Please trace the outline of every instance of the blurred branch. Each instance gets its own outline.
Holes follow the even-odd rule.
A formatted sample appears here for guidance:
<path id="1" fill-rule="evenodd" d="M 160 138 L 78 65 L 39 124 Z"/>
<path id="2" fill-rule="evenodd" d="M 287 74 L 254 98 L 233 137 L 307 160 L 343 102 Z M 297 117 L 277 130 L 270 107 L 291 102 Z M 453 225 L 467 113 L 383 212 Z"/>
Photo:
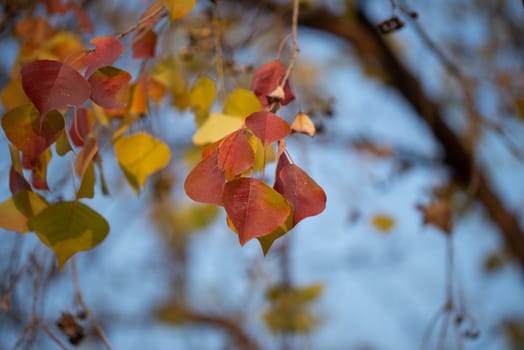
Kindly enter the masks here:
<path id="1" fill-rule="evenodd" d="M 384 75 L 386 83 L 397 90 L 413 108 L 417 114 L 428 126 L 436 140 L 441 144 L 443 151 L 443 160 L 452 169 L 456 179 L 466 184 L 470 183 L 472 176 L 475 175 L 475 197 L 483 204 L 492 220 L 499 228 L 506 244 L 524 269 L 524 233 L 516 216 L 507 209 L 502 201 L 493 189 L 482 169 L 475 163 L 473 150 L 465 145 L 458 135 L 448 126 L 444 119 L 443 106 L 436 103 L 425 93 L 421 83 L 400 60 L 386 43 L 360 7 L 352 4 L 355 16 L 341 15 L 335 14 L 322 7 L 312 7 L 301 9 L 298 24 L 314 29 L 329 33 L 344 40 L 353 45 L 363 59 L 376 65 Z M 282 6 L 269 2 L 266 8 L 272 11 L 282 10 Z M 250 0 L 241 2 L 247 6 L 252 6 L 261 2 Z"/>

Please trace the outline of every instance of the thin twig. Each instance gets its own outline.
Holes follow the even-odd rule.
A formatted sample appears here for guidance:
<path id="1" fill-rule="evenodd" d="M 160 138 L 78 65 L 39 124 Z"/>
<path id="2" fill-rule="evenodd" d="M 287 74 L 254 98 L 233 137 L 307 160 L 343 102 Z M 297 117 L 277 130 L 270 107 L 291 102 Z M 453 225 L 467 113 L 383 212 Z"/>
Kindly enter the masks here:
<path id="1" fill-rule="evenodd" d="M 77 258 L 73 257 L 71 263 L 72 275 L 74 291 L 75 291 L 75 296 L 78 302 L 82 307 L 87 316 L 91 322 L 95 330 L 98 334 L 107 349 L 110 350 L 112 349 L 110 344 L 105 334 L 105 333 L 100 325 L 94 317 L 91 311 L 88 307 L 84 300 L 81 292 L 79 283 L 78 272 L 76 264 L 76 259 Z"/>
<path id="2" fill-rule="evenodd" d="M 152 19 L 158 15 L 159 19 L 167 15 L 167 10 L 164 6 L 160 6 L 158 9 L 148 16 L 141 19 L 136 23 L 132 26 L 126 30 L 114 36 L 118 39 L 123 37 L 127 35 L 133 31 L 136 30 L 142 25 L 146 22 Z"/>
<path id="3" fill-rule="evenodd" d="M 37 325 L 57 344 L 60 348 L 64 350 L 68 350 L 68 348 L 62 343 L 58 337 L 51 332 L 51 330 L 38 318 L 35 320 Z"/>
<path id="4" fill-rule="evenodd" d="M 300 50 L 299 48 L 297 35 L 298 31 L 299 4 L 299 0 L 294 0 L 293 3 L 292 26 L 291 36 L 292 38 L 293 49 L 287 69 L 284 77 L 281 83 L 281 86 L 283 89 L 293 69 L 296 62 L 296 59 Z"/>
<path id="5" fill-rule="evenodd" d="M 225 104 L 225 94 L 224 71 L 224 62 L 222 46 L 222 35 L 218 3 L 215 3 L 214 10 L 212 16 L 212 23 L 214 31 L 214 42 L 216 54 L 216 64 L 217 78 L 219 86 L 219 93 L 221 102 Z"/>

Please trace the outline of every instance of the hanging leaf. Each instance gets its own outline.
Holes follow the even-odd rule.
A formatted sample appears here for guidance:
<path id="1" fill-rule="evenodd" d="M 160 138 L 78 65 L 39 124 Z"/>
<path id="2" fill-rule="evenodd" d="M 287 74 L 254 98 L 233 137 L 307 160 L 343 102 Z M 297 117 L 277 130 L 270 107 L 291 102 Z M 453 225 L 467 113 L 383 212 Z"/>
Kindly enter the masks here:
<path id="1" fill-rule="evenodd" d="M 264 147 L 285 137 L 290 134 L 291 130 L 286 121 L 271 112 L 255 112 L 248 116 L 245 122 L 247 127 L 252 130 L 255 135 L 262 141 Z"/>
<path id="2" fill-rule="evenodd" d="M 92 162 L 98 151 L 98 146 L 96 140 L 92 137 L 87 138 L 85 145 L 79 153 L 78 153 L 76 166 L 76 170 L 79 177 L 82 178 L 88 167 Z"/>
<path id="3" fill-rule="evenodd" d="M 60 156 L 66 155 L 70 150 L 71 152 L 72 148 L 70 144 L 67 136 L 65 132 L 60 135 L 55 144 L 56 153 Z"/>
<path id="4" fill-rule="evenodd" d="M 21 81 L 18 77 L 12 78 L 3 88 L 0 93 L 0 99 L 3 105 L 5 110 L 11 110 L 17 107 L 28 104 L 31 102 L 27 96 L 24 92 Z"/>
<path id="5" fill-rule="evenodd" d="M 49 190 L 47 179 L 47 173 L 48 165 L 52 158 L 52 153 L 49 148 L 42 152 L 36 160 L 35 164 L 31 170 L 31 181 L 33 188 L 40 190 Z"/>
<path id="6" fill-rule="evenodd" d="M 20 157 L 20 152 L 14 145 L 10 144 L 8 145 L 11 159 L 11 163 L 9 175 L 9 186 L 10 192 L 14 195 L 21 191 L 26 190 L 31 190 L 31 187 L 27 181 L 24 176 L 21 162 Z"/>
<path id="7" fill-rule="evenodd" d="M 106 109 L 117 109 L 122 108 L 126 105 L 117 96 L 120 90 L 131 80 L 131 76 L 128 72 L 109 66 L 96 70 L 87 81 L 91 84 L 91 98 L 93 102 Z"/>
<path id="8" fill-rule="evenodd" d="M 36 107 L 42 116 L 46 115 L 51 110 L 63 108 L 67 106 L 78 106 L 84 103 L 90 97 L 90 85 L 78 72 L 68 65 L 59 61 L 45 60 L 38 60 L 25 64 L 22 68 L 21 72 L 23 88 L 26 94 Z"/>
<path id="9" fill-rule="evenodd" d="M 129 112 L 135 114 L 142 115 L 147 114 L 148 110 L 148 105 L 147 82 L 148 80 L 147 75 L 144 71 L 140 76 L 133 86 L 131 96 L 131 102 L 129 108 Z"/>
<path id="10" fill-rule="evenodd" d="M 62 115 L 58 111 L 53 111 L 44 116 L 41 122 L 40 121 L 38 112 L 31 104 L 18 107 L 6 113 L 2 119 L 2 126 L 9 141 L 18 149 L 22 152 L 25 160 L 24 167 L 30 169 L 34 167 L 37 159 L 48 147 L 54 143 L 63 131 L 64 127 L 64 123 Z"/>
<path id="11" fill-rule="evenodd" d="M 196 0 L 163 0 L 164 5 L 165 5 L 169 12 L 171 20 L 173 21 L 185 16 L 186 15 L 191 12 L 196 3 Z"/>
<path id="12" fill-rule="evenodd" d="M 190 100 L 189 105 L 194 112 L 198 120 L 206 116 L 208 113 L 215 99 L 216 93 L 216 88 L 214 80 L 206 76 L 202 76 L 196 80 L 193 86 L 190 91 L 189 98 Z"/>
<path id="13" fill-rule="evenodd" d="M 260 244 L 264 255 L 267 255 L 274 242 L 279 238 L 283 236 L 293 228 L 293 213 L 292 210 L 285 222 L 268 235 L 262 236 L 257 238 Z"/>
<path id="14" fill-rule="evenodd" d="M 297 113 L 291 125 L 291 129 L 295 132 L 302 133 L 310 136 L 314 136 L 316 132 L 316 128 L 314 124 L 308 115 L 304 113 Z"/>
<path id="15" fill-rule="evenodd" d="M 251 88 L 259 100 L 263 107 L 270 106 L 273 101 L 269 100 L 279 100 L 281 105 L 285 105 L 292 101 L 295 98 L 290 88 L 288 80 L 286 82 L 283 89 L 284 90 L 275 95 L 286 74 L 286 67 L 278 59 L 267 63 L 262 66 L 256 71 L 252 81 Z"/>
<path id="16" fill-rule="evenodd" d="M 90 41 L 96 48 L 83 58 L 82 61 L 86 68 L 85 76 L 90 77 L 94 72 L 100 68 L 112 65 L 121 55 L 123 53 L 124 47 L 120 40 L 111 36 L 104 36 L 95 38 Z"/>
<path id="17" fill-rule="evenodd" d="M 228 97 L 224 105 L 224 114 L 241 117 L 244 118 L 253 113 L 264 109 L 255 95 L 252 91 L 241 88 L 235 88 Z"/>
<path id="18" fill-rule="evenodd" d="M 260 237 L 269 234 L 285 222 L 291 211 L 289 204 L 284 197 L 261 181 L 257 179 L 249 178 L 240 178 L 229 182 L 224 186 L 223 201 L 226 212 L 239 235 L 240 244 L 243 245 L 252 238 Z"/>
<path id="19" fill-rule="evenodd" d="M 41 211 L 29 220 L 29 225 L 35 232 L 43 243 L 50 247 L 54 251 L 59 263 L 59 269 L 62 269 L 67 260 L 76 253 L 94 248 L 103 241 L 109 232 L 109 225 L 105 219 L 95 211 L 83 203 L 77 201 L 75 202 L 62 202 L 51 205 Z"/>
<path id="20" fill-rule="evenodd" d="M 225 138 L 220 144 L 218 148 L 218 168 L 224 171 L 225 178 L 228 180 L 244 172 L 253 166 L 255 159 L 254 148 L 251 141 L 253 138 L 252 134 L 244 128 L 242 128 L 234 132 Z"/>
<path id="21" fill-rule="evenodd" d="M 193 143 L 196 145 L 202 145 L 215 142 L 220 140 L 229 134 L 241 128 L 244 123 L 244 119 L 238 117 L 217 113 L 211 113 L 202 125 L 196 132 L 193 137 Z"/>
<path id="22" fill-rule="evenodd" d="M 31 230 L 28 225 L 28 218 L 38 214 L 40 212 L 47 206 L 47 202 L 40 196 L 30 191 L 23 190 L 19 192 L 0 204 L 0 227 L 6 230 L 21 233 L 31 232 Z"/>
<path id="23" fill-rule="evenodd" d="M 294 164 L 290 164 L 285 154 L 280 157 L 277 167 L 276 179 L 274 187 L 276 191 L 282 194 L 291 204 L 294 209 L 294 213 L 293 226 L 306 217 L 317 215 L 325 209 L 326 203 L 326 195 L 322 188 L 298 166 Z"/>
<path id="24" fill-rule="evenodd" d="M 225 181 L 224 171 L 219 168 L 218 163 L 218 149 L 216 149 L 200 161 L 191 171 L 188 175 L 184 183 L 184 190 L 189 197 L 195 201 L 204 203 L 221 205 L 222 201 L 222 194 Z"/>
<path id="25" fill-rule="evenodd" d="M 155 51 L 157 39 L 157 34 L 153 30 L 149 29 L 145 29 L 143 30 L 138 30 L 135 35 L 133 39 L 132 46 L 132 57 L 136 59 L 141 59 L 150 58 L 155 56 Z"/>
<path id="26" fill-rule="evenodd" d="M 115 143 L 115 154 L 121 168 L 124 172 L 132 187 L 137 193 L 144 187 L 147 177 L 166 166 L 169 162 L 171 153 L 169 147 L 163 142 L 144 132 L 140 132 L 135 134 L 120 138 Z"/>
<path id="27" fill-rule="evenodd" d="M 386 214 L 376 214 L 371 218 L 371 222 L 373 226 L 379 230 L 380 232 L 387 233 L 391 231 L 395 226 L 395 219 L 390 216 Z"/>
<path id="28" fill-rule="evenodd" d="M 74 145 L 78 147 L 83 146 L 85 139 L 91 130 L 92 124 L 88 115 L 89 111 L 84 108 L 78 108 L 75 113 L 73 117 L 73 121 L 71 126 L 69 130 L 69 134 Z"/>
<path id="29" fill-rule="evenodd" d="M 440 229 L 447 234 L 452 234 L 453 224 L 452 219 L 453 213 L 449 201 L 443 199 L 439 199 L 432 202 L 426 206 L 418 205 L 417 209 L 424 214 L 423 223 L 425 225 L 431 225 Z"/>
<path id="30" fill-rule="evenodd" d="M 94 194 L 95 180 L 96 182 L 94 167 L 92 160 L 87 166 L 85 171 L 80 179 L 80 185 L 76 195 L 76 199 L 85 198 L 94 198 Z"/>

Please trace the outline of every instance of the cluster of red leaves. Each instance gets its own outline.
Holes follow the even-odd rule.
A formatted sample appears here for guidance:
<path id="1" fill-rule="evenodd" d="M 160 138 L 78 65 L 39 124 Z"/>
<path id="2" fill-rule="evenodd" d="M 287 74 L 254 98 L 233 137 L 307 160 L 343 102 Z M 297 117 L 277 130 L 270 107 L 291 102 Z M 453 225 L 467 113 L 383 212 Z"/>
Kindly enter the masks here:
<path id="1" fill-rule="evenodd" d="M 238 233 L 241 246 L 253 238 L 258 238 L 266 254 L 274 240 L 286 233 L 304 218 L 316 215 L 324 210 L 326 202 L 325 192 L 307 173 L 290 160 L 283 139 L 291 133 L 291 128 L 285 120 L 269 111 L 261 111 L 250 114 L 245 120 L 244 126 L 228 135 L 219 141 L 209 146 L 203 151 L 202 159 L 189 173 L 185 182 L 185 191 L 190 198 L 196 201 L 224 206 L 231 229 Z M 258 69 L 252 81 L 252 89 L 264 107 L 270 108 L 272 104 L 285 105 L 295 99 L 288 84 L 284 81 L 286 70 L 281 61 L 272 61 Z M 280 144 L 273 188 L 261 180 L 252 176 L 254 172 L 256 138 L 265 148 L 274 143 Z M 282 88 L 283 96 L 273 93 Z"/>

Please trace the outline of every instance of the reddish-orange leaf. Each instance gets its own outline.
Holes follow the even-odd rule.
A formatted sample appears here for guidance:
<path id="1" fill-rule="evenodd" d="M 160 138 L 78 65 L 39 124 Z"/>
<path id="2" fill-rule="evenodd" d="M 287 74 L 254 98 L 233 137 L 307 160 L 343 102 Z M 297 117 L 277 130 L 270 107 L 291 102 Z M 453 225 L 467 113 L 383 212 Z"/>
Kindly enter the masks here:
<path id="1" fill-rule="evenodd" d="M 84 108 L 78 108 L 73 118 L 73 122 L 69 130 L 69 134 L 71 138 L 71 140 L 75 146 L 79 147 L 84 145 L 84 141 L 86 137 L 91 130 L 91 123 L 88 116 L 88 110 Z"/>
<path id="2" fill-rule="evenodd" d="M 148 84 L 148 78 L 147 73 L 143 72 L 133 86 L 131 94 L 131 100 L 129 108 L 129 113 L 143 114 L 147 113 L 148 109 L 148 96 L 147 92 Z"/>
<path id="3" fill-rule="evenodd" d="M 271 112 L 255 112 L 246 118 L 245 122 L 247 127 L 252 130 L 255 135 L 262 141 L 264 147 L 289 135 L 292 130 L 286 121 Z"/>
<path id="4" fill-rule="evenodd" d="M 34 168 L 37 157 L 58 139 L 64 128 L 64 123 L 62 115 L 56 111 L 49 112 L 40 122 L 38 111 L 30 104 L 24 106 L 18 107 L 6 113 L 2 119 L 2 126 L 7 137 L 12 144 L 23 153 L 24 168 L 29 169 Z"/>
<path id="5" fill-rule="evenodd" d="M 23 190 L 31 190 L 31 187 L 23 175 L 23 174 L 15 170 L 16 169 L 12 166 L 10 167 L 9 180 L 9 186 L 10 192 L 14 195 Z"/>
<path id="6" fill-rule="evenodd" d="M 88 77 L 98 69 L 103 67 L 112 65 L 120 56 L 125 48 L 121 42 L 121 41 L 111 36 L 96 37 L 90 41 L 96 48 L 83 58 L 82 61 L 86 67 L 85 77 Z"/>
<path id="7" fill-rule="evenodd" d="M 150 58 L 155 56 L 155 51 L 157 39 L 157 35 L 154 31 L 150 29 L 141 30 L 136 33 L 133 39 L 132 48 L 132 58 Z"/>
<path id="8" fill-rule="evenodd" d="M 325 209 L 326 203 L 326 195 L 322 188 L 298 166 L 290 163 L 284 153 L 279 160 L 274 188 L 280 193 L 290 202 L 294 209 L 293 226 L 306 217 L 317 215 Z"/>
<path id="9" fill-rule="evenodd" d="M 45 60 L 38 60 L 25 64 L 22 68 L 21 72 L 22 80 L 22 86 L 26 94 L 43 116 L 53 109 L 59 109 L 70 105 L 77 106 L 81 105 L 89 98 L 90 92 L 90 85 L 78 72 L 68 65 L 59 61 Z"/>
<path id="10" fill-rule="evenodd" d="M 128 72 L 110 66 L 106 66 L 97 70 L 96 72 L 91 75 L 88 81 L 91 85 L 91 99 L 100 106 L 106 109 L 117 109 L 122 108 L 126 105 L 117 97 L 118 92 L 131 80 L 131 76 Z"/>
<path id="11" fill-rule="evenodd" d="M 240 244 L 243 245 L 251 239 L 269 234 L 285 222 L 291 211 L 289 204 L 283 196 L 260 180 L 252 178 L 239 178 L 229 182 L 224 186 L 223 199 L 224 208 L 239 236 Z"/>
<path id="12" fill-rule="evenodd" d="M 204 158 L 192 169 L 185 180 L 184 187 L 186 194 L 192 199 L 199 202 L 221 205 L 222 201 L 222 194 L 225 181 L 224 172 L 218 166 L 218 150 L 216 150 Z"/>
<path id="13" fill-rule="evenodd" d="M 253 148 L 252 149 L 249 138 L 253 136 L 244 128 L 242 128 L 225 137 L 218 147 L 218 165 L 220 169 L 224 171 L 225 177 L 226 179 L 230 179 L 238 175 L 252 167 L 255 160 L 255 156 Z"/>
<path id="14" fill-rule="evenodd" d="M 278 60 L 274 60 L 263 65 L 256 71 L 252 81 L 251 88 L 263 106 L 265 107 L 271 104 L 267 97 L 271 96 L 275 92 L 282 82 L 286 73 L 286 67 Z M 283 98 L 280 102 L 282 105 L 286 105 L 295 98 L 290 88 L 288 80 L 285 82 Z"/>

